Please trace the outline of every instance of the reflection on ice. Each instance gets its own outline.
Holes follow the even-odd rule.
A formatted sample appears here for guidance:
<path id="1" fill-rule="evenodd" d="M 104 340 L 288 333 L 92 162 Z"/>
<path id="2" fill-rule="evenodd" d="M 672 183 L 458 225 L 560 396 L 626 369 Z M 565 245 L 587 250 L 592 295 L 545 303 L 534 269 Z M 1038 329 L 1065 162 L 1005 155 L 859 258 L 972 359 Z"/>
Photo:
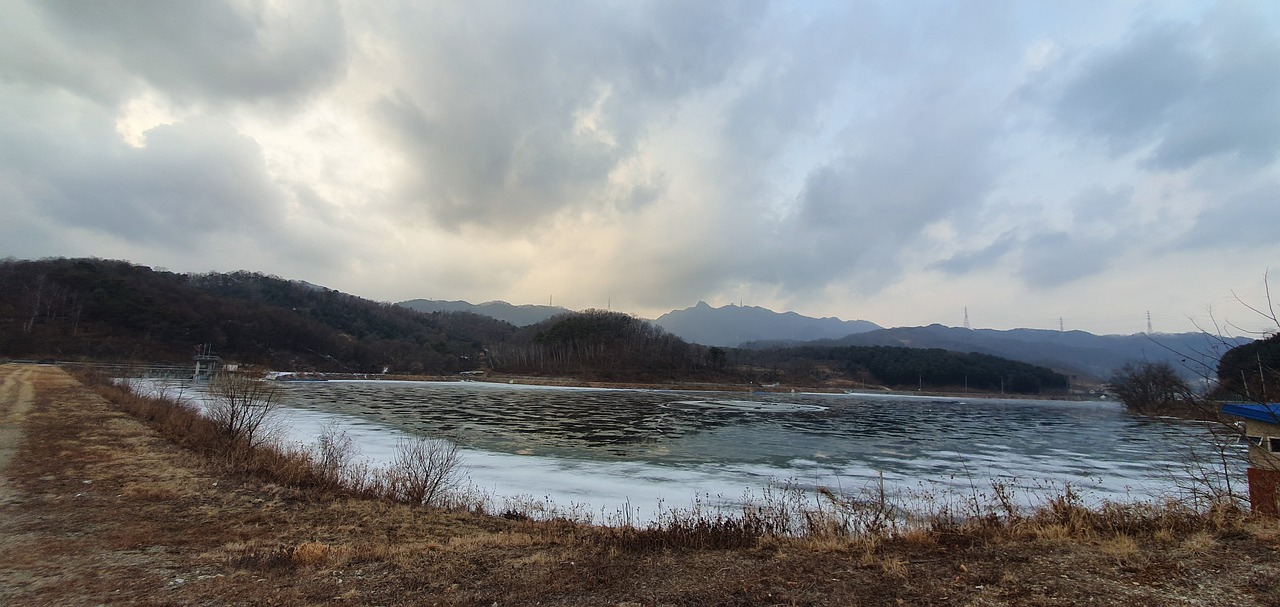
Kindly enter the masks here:
<path id="1" fill-rule="evenodd" d="M 662 406 L 680 410 L 694 410 L 703 409 L 766 413 L 806 411 L 823 411 L 827 408 L 816 405 L 736 400 L 687 400 L 683 401 L 673 401 Z"/>
<path id="2" fill-rule="evenodd" d="M 327 425 L 349 434 L 369 464 L 387 464 L 399 439 L 416 434 L 459 441 L 470 481 L 500 508 L 503 498 L 522 496 L 600 513 L 626 512 L 638 521 L 656 515 L 659 503 L 669 508 L 701 503 L 733 505 L 748 491 L 757 494 L 772 482 L 792 481 L 796 486 L 854 490 L 882 483 L 891 490 L 950 489 L 962 492 L 987 488 L 991 479 L 1000 479 L 1028 491 L 1069 483 L 1099 499 L 1136 499 L 1174 491 L 1184 445 L 1201 442 L 1206 435 L 1202 426 L 1175 421 L 1154 421 L 1130 416 L 1114 403 L 887 398 L 867 395 L 755 394 L 747 401 L 739 394 L 549 388 L 480 383 L 372 382 L 281 384 L 287 410 L 282 421 L 289 441 L 310 445 Z"/>

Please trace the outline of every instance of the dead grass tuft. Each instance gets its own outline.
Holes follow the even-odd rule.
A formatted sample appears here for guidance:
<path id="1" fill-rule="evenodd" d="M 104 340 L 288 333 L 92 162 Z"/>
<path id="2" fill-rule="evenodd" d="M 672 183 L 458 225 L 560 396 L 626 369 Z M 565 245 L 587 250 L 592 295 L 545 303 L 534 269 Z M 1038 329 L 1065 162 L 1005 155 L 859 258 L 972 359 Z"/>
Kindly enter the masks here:
<path id="1" fill-rule="evenodd" d="M 1250 535 L 1263 542 L 1268 543 L 1280 549 L 1280 518 L 1255 517 L 1246 523 L 1245 528 Z"/>
<path id="2" fill-rule="evenodd" d="M 1098 548 L 1101 553 L 1117 560 L 1125 560 L 1130 559 L 1139 554 L 1139 546 L 1137 541 L 1130 535 L 1121 533 L 1099 541 Z"/>
<path id="3" fill-rule="evenodd" d="M 899 578 L 906 579 L 909 573 L 908 561 L 903 558 L 896 556 L 886 556 L 881 559 L 879 564 L 881 571 L 888 575 Z"/>
<path id="4" fill-rule="evenodd" d="M 340 549 L 336 548 L 325 543 L 313 541 L 299 544 L 293 548 L 291 557 L 294 563 L 301 566 L 312 567 L 322 565 L 331 561 Z"/>
<path id="5" fill-rule="evenodd" d="M 1215 535 L 1208 531 L 1199 531 L 1183 539 L 1179 547 L 1185 551 L 1194 554 L 1202 554 L 1207 553 L 1217 548 L 1219 542 Z"/>
<path id="6" fill-rule="evenodd" d="M 540 544 L 541 540 L 525 533 L 476 533 L 462 536 L 456 536 L 449 538 L 447 545 L 452 550 L 477 550 L 489 548 L 520 548 Z"/>

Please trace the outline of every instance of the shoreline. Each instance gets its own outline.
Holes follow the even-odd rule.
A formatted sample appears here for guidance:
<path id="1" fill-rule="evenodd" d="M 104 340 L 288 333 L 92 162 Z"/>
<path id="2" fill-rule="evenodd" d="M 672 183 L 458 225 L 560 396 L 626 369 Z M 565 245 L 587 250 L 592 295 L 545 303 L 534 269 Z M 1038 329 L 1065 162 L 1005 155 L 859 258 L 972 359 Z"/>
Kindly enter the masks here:
<path id="1" fill-rule="evenodd" d="M 897 390 L 881 386 L 829 387 L 810 385 L 772 385 L 766 386 L 709 382 L 627 382 L 596 380 L 586 380 L 570 377 L 552 377 L 493 373 L 482 375 L 396 375 L 321 373 L 302 373 L 315 379 L 278 381 L 414 381 L 447 383 L 454 382 L 469 382 L 499 385 L 516 385 L 617 390 L 692 391 L 757 394 L 814 394 L 883 396 L 962 399 L 967 398 L 997 400 L 1042 400 L 1116 403 L 1117 401 L 1092 395 L 1068 394 L 1022 394 L 969 391 L 925 390 L 921 391 Z"/>
<path id="2" fill-rule="evenodd" d="M 2 470 L 13 495 L 0 502 L 0 604 L 192 604 L 509 605 L 612 607 L 620 605 L 984 605 L 989 606 L 1098 604 L 1107 606 L 1221 604 L 1263 607 L 1275 605 L 1280 584 L 1280 524 L 1226 513 L 1142 519 L 1139 512 L 1090 512 L 1071 507 L 1014 525 L 943 526 L 936 530 L 871 536 L 763 537 L 722 528 L 700 531 L 693 527 L 654 532 L 639 528 L 605 529 L 559 521 L 537 522 L 510 515 L 421 508 L 266 481 L 231 469 L 218 459 L 176 446 L 57 368 L 0 364 L 0 413 L 31 404 L 23 416 L 0 415 L 0 423 L 25 435 Z"/>
<path id="3" fill-rule="evenodd" d="M 897 390 L 883 386 L 866 384 L 828 386 L 811 384 L 767 385 L 696 381 L 633 382 L 604 380 L 587 380 L 566 376 L 540 376 L 486 372 L 478 374 L 463 373 L 446 375 L 281 371 L 259 371 L 278 381 L 334 381 L 338 380 L 369 381 L 469 382 L 556 387 L 633 390 L 701 391 L 735 393 L 783 394 L 801 393 L 943 398 L 1076 401 L 1087 402 L 1119 402 L 1104 395 L 1059 393 L 1039 394 L 1004 393 L 969 390 Z M 105 362 L 13 359 L 0 363 L 98 368 L 143 371 L 158 369 L 169 372 L 176 378 L 188 376 L 182 372 L 190 367 L 161 363 L 109 363 Z M 280 379 L 290 376 L 297 379 Z"/>

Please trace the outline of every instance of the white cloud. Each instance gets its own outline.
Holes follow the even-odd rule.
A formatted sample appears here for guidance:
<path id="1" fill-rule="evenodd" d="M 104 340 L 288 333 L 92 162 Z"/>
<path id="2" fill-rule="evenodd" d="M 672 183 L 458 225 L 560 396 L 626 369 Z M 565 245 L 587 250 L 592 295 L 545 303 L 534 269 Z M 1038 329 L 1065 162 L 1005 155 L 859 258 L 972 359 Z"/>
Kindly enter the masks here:
<path id="1" fill-rule="evenodd" d="M 651 315 L 698 301 L 748 303 L 892 324 L 960 323 L 956 302 L 971 302 L 980 325 L 1046 324 L 1075 314 L 1107 330 L 1108 309 L 1182 317 L 1280 261 L 1280 246 L 1272 236 L 1280 174 L 1280 14 L 1267 4 L 1111 5 L 1088 14 L 1071 6 L 847 3 L 627 2 L 326 3 L 237 1 L 188 4 L 8 2 L 0 13 L 0 256 L 99 255 L 188 270 L 242 268 L 292 276 L 384 300 L 430 297 L 604 306 Z"/>

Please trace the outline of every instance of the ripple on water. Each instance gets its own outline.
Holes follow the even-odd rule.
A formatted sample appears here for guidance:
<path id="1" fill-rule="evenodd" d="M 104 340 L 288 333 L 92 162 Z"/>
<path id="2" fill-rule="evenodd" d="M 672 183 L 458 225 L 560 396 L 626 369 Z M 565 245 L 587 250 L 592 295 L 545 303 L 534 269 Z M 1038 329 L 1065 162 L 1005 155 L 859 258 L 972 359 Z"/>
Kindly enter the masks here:
<path id="1" fill-rule="evenodd" d="M 738 400 L 684 400 L 665 403 L 664 407 L 682 410 L 698 409 L 736 411 L 758 413 L 781 413 L 805 411 L 824 411 L 828 408 L 820 405 Z"/>
<path id="2" fill-rule="evenodd" d="M 611 482 L 627 487 L 658 470 L 706 473 L 739 488 L 765 478 L 803 476 L 811 482 L 831 484 L 883 476 L 887 482 L 969 482 L 995 476 L 1089 485 L 1104 495 L 1125 491 L 1127 487 L 1166 482 L 1186 451 L 1181 444 L 1204 440 L 1205 428 L 1172 420 L 1135 420 L 1114 404 L 966 399 L 889 398 L 855 395 L 755 394 L 708 392 L 530 389 L 500 385 L 361 382 L 282 385 L 289 406 L 360 421 L 362 427 L 453 438 L 472 449 L 517 458 L 522 454 L 556 462 L 569 461 L 624 466 L 609 473 L 623 476 Z M 487 474 L 515 474 L 498 466 Z"/>

